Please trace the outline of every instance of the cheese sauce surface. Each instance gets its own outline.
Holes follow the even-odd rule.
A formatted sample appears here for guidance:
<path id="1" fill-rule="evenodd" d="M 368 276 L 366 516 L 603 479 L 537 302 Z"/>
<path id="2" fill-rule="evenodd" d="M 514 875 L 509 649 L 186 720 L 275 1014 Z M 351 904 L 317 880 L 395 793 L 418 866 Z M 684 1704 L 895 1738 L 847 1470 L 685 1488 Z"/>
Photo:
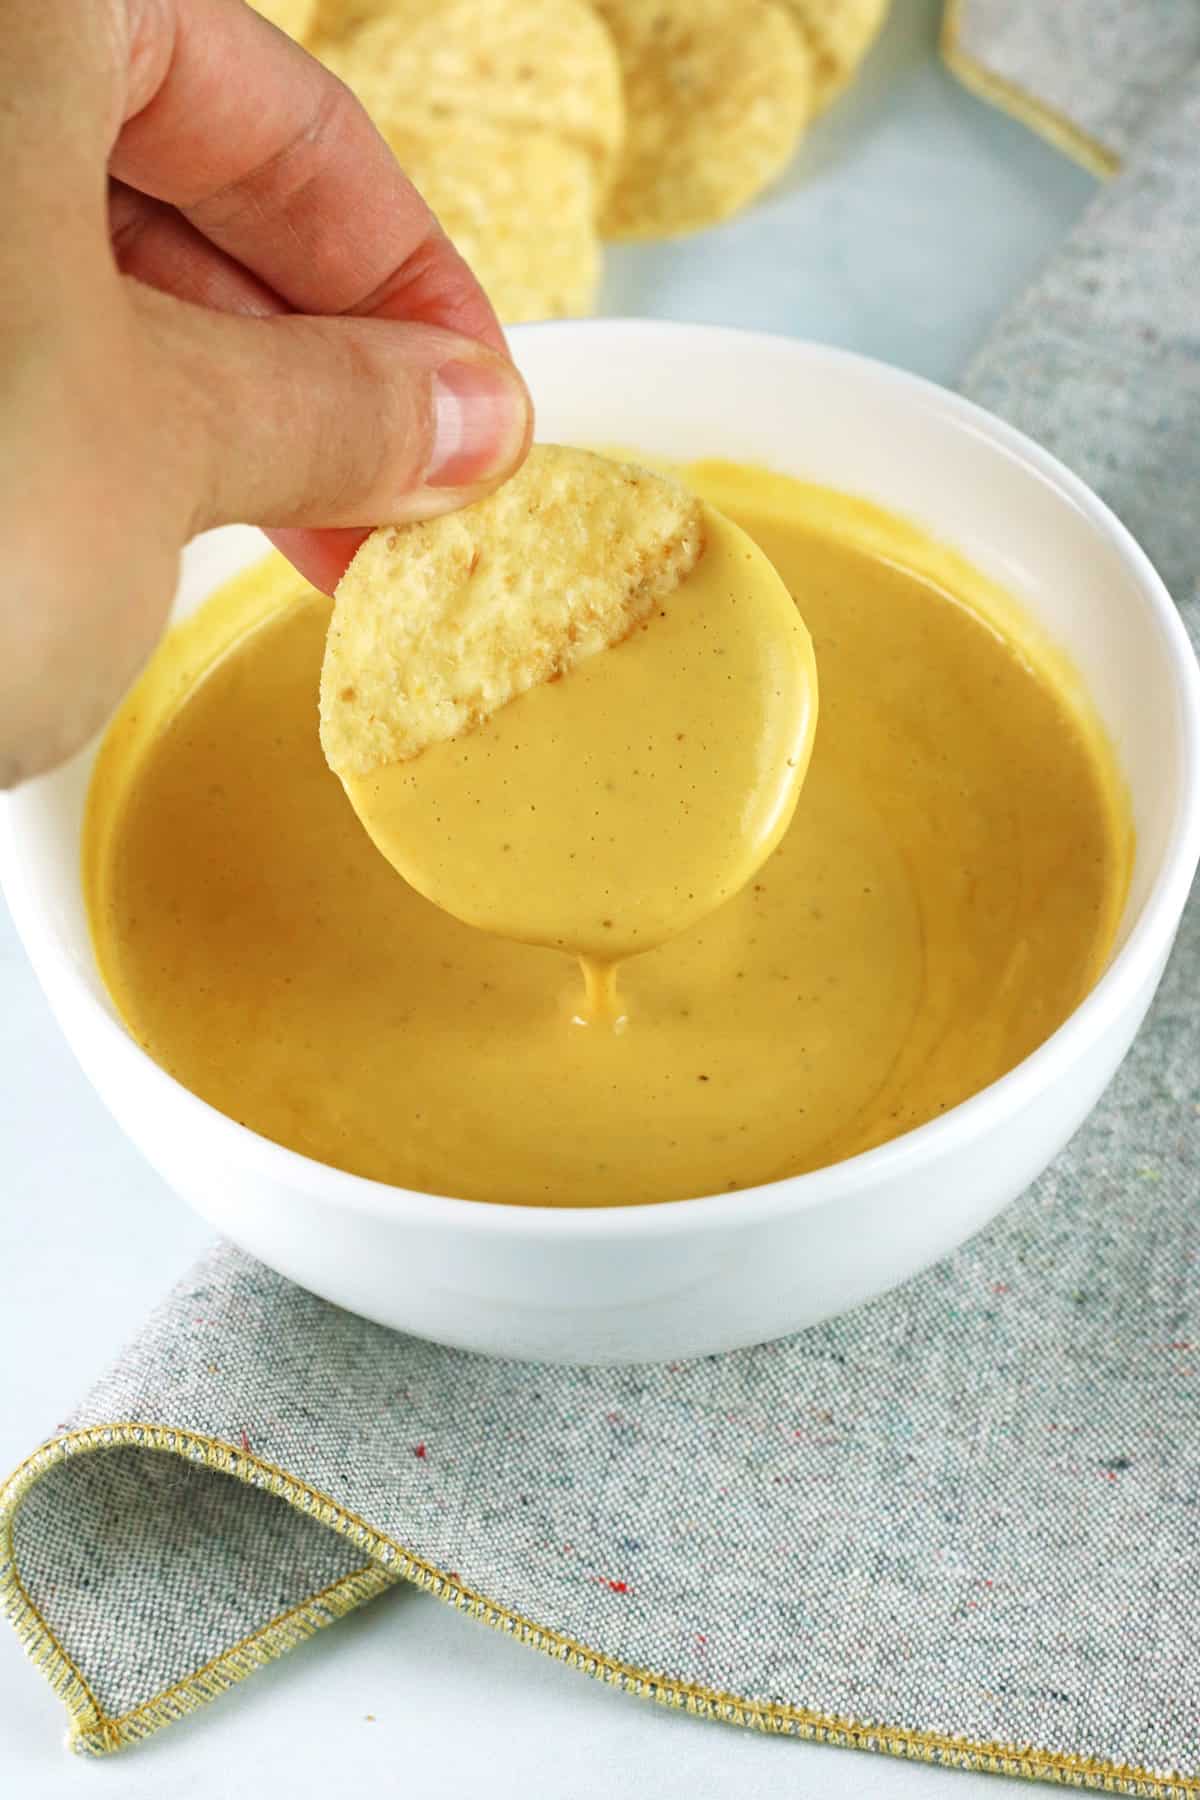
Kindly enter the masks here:
<path id="1" fill-rule="evenodd" d="M 316 698 L 329 606 L 277 559 L 231 584 L 167 639 L 111 729 L 96 768 L 85 833 L 85 879 L 97 957 L 117 1007 L 137 1040 L 184 1085 L 250 1128 L 319 1160 L 392 1184 L 481 1200 L 550 1205 L 635 1204 L 750 1186 L 840 1160 L 932 1118 L 1011 1068 L 1061 1023 L 1101 973 L 1123 904 L 1132 844 L 1118 774 L 1075 678 L 1001 592 L 919 532 L 870 506 L 758 471 L 707 463 L 685 471 L 692 487 L 746 529 L 783 577 L 815 642 L 822 711 L 807 777 L 783 840 L 740 891 L 619 971 L 621 1031 L 580 1024 L 580 977 L 570 955 L 477 930 L 424 899 L 378 852 L 320 752 Z M 589 782 L 654 784 L 662 843 L 622 842 L 631 872 L 679 868 L 672 832 L 680 805 L 726 807 L 756 743 L 806 756 L 811 719 L 798 726 L 805 665 L 802 633 L 785 656 L 791 701 L 772 711 L 760 656 L 718 604 L 690 723 L 655 702 L 656 674 L 694 645 L 671 609 L 643 633 L 507 707 L 476 735 L 442 746 L 420 794 L 400 781 L 390 822 L 426 891 L 467 881 L 494 928 L 512 929 L 538 840 L 510 796 L 556 796 L 556 832 L 575 831 L 587 870 L 569 905 L 589 923 L 594 982 L 605 988 L 604 954 L 638 947 L 595 885 L 605 857 L 584 847 L 598 816 L 610 835 L 619 798 L 589 804 Z M 709 839 L 710 900 L 733 889 L 787 821 L 795 785 L 749 784 L 760 800 L 739 836 L 722 824 Z M 589 769 L 530 769 L 525 747 L 560 734 L 573 689 L 595 723 Z M 720 742 L 722 662 L 740 693 L 765 697 L 752 729 Z M 537 913 L 542 940 L 561 937 L 562 888 Z M 692 886 L 675 885 L 665 913 L 644 902 L 648 939 Z"/>
<path id="2" fill-rule="evenodd" d="M 710 914 L 745 885 L 778 844 L 792 817 L 809 762 L 816 723 L 817 679 L 811 642 L 787 586 L 754 542 L 728 519 L 706 507 L 704 552 L 695 568 L 655 614 L 619 643 L 581 663 L 563 679 L 535 686 L 468 733 L 344 784 L 352 804 L 380 851 L 421 893 L 469 924 L 524 942 L 568 950 L 582 959 L 589 998 L 608 996 L 600 1015 L 614 1012 L 616 962 L 659 945 Z"/>

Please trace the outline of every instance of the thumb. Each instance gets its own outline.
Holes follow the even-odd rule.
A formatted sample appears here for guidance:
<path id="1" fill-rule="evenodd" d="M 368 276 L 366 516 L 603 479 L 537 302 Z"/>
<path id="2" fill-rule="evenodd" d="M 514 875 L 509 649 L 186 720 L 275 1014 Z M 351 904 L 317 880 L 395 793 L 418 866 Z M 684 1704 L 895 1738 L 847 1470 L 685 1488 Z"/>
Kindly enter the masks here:
<path id="1" fill-rule="evenodd" d="M 523 381 L 509 359 L 476 341 L 430 325 L 377 319 L 285 315 L 257 318 L 217 313 L 138 286 L 135 297 L 156 396 L 155 413 L 171 443 L 163 452 L 173 466 L 190 532 L 236 521 L 271 527 L 365 527 L 427 518 L 456 509 L 498 486 L 524 459 L 532 432 L 532 407 Z"/>

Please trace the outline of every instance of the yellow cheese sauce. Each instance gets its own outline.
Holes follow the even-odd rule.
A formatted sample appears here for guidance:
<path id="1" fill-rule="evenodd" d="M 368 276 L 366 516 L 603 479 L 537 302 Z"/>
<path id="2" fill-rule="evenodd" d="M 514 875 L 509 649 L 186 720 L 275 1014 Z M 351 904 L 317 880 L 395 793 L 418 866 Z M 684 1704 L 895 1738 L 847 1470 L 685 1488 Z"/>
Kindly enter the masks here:
<path id="1" fill-rule="evenodd" d="M 577 666 L 567 677 L 527 691 L 469 733 L 345 783 L 352 803 L 380 851 L 418 891 L 471 925 L 526 942 L 568 950 L 584 959 L 591 994 L 607 990 L 611 964 L 659 945 L 707 916 L 748 882 L 778 844 L 790 822 L 810 758 L 816 721 L 817 680 L 811 641 L 785 583 L 751 539 L 722 515 L 705 508 L 705 549 L 695 569 L 655 613 L 621 642 Z"/>
<path id="2" fill-rule="evenodd" d="M 1124 900 L 1132 840 L 1113 758 L 1072 674 L 1002 593 L 919 531 L 867 505 L 760 472 L 709 463 L 685 471 L 693 488 L 748 530 L 782 575 L 815 642 L 822 711 L 807 779 L 783 840 L 741 892 L 621 970 L 622 1032 L 578 1025 L 578 977 L 569 955 L 482 932 L 442 911 L 401 879 L 372 843 L 319 750 L 316 697 L 329 605 L 276 560 L 233 584 L 167 640 L 110 731 L 96 768 L 85 834 L 85 878 L 97 960 L 134 1037 L 183 1084 L 250 1128 L 319 1160 L 390 1183 L 481 1200 L 560 1205 L 636 1204 L 748 1186 L 837 1161 L 936 1116 L 1012 1067 L 1060 1024 L 1101 972 Z M 628 762 L 658 783 L 664 823 L 682 796 L 697 804 L 705 765 L 673 758 L 642 682 L 613 685 L 611 777 Z M 450 844 L 485 841 L 500 868 L 506 842 L 474 839 L 475 795 L 453 783 L 455 745 L 446 746 L 441 803 L 452 808 Z M 651 657 L 652 630 L 567 675 L 538 705 L 564 708 L 609 659 Z M 473 779 L 522 781 L 520 756 L 505 735 L 472 762 Z M 589 796 L 580 784 L 577 828 L 586 838 Z M 497 717 L 517 733 L 519 702 Z"/>

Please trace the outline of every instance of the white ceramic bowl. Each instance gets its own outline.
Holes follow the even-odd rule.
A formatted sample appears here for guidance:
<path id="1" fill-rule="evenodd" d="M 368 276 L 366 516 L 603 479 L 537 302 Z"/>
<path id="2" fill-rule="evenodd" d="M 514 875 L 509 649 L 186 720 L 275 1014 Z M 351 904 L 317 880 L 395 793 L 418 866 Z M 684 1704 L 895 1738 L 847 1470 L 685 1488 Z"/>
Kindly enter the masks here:
<path id="1" fill-rule="evenodd" d="M 230 1239 L 319 1294 L 386 1324 L 458 1346 L 521 1358 L 611 1363 L 691 1356 L 769 1339 L 838 1312 L 916 1273 L 973 1234 L 1042 1171 L 1096 1103 L 1140 1026 L 1172 943 L 1200 850 L 1200 679 L 1174 605 L 1144 554 L 1099 499 L 1033 443 L 952 394 L 878 364 L 811 344 L 716 329 L 629 321 L 540 326 L 514 332 L 514 347 L 537 400 L 540 436 L 552 440 L 625 445 L 676 458 L 712 454 L 754 461 L 870 497 L 929 526 L 1015 593 L 1082 670 L 1118 750 L 1133 800 L 1137 862 L 1116 949 L 1101 982 L 1058 1032 L 1010 1074 L 936 1121 L 846 1163 L 749 1191 L 639 1208 L 584 1210 L 491 1206 L 389 1188 L 309 1161 L 241 1128 L 173 1082 L 127 1036 L 104 992 L 90 950 L 78 873 L 80 824 L 93 753 L 8 798 L 0 814 L 0 872 L 21 936 L 66 1036 L 112 1113 L 172 1187 Z M 256 533 L 236 529 L 200 541 L 188 552 L 178 614 L 263 548 Z"/>

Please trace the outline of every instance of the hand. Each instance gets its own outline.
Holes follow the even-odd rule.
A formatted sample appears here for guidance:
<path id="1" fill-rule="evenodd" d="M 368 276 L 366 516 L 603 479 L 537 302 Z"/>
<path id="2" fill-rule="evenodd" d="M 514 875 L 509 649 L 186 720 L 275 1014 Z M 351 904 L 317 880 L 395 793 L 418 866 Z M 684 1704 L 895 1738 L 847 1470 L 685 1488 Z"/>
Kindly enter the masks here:
<path id="1" fill-rule="evenodd" d="M 347 89 L 239 0 L 0 0 L 0 169 L 0 620 L 0 785 L 10 785 L 67 757 L 99 726 L 157 639 L 172 597 L 181 547 L 197 531 L 238 519 L 262 524 L 308 578 L 330 589 L 368 526 L 451 511 L 496 485 L 521 463 L 532 430 L 528 399 L 486 297 Z"/>

